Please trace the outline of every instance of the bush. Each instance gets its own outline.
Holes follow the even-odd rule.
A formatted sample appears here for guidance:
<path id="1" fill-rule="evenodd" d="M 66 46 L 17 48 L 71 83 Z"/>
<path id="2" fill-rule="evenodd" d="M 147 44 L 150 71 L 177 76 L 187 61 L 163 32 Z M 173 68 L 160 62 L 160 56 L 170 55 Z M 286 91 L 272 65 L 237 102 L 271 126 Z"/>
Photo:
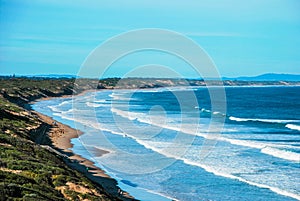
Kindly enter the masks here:
<path id="1" fill-rule="evenodd" d="M 25 177 L 21 175 L 16 174 L 8 172 L 0 171 L 0 179 L 1 181 L 5 181 L 5 183 L 18 184 L 23 184 L 32 183 L 36 183 L 35 180 Z"/>
<path id="2" fill-rule="evenodd" d="M 53 182 L 54 186 L 58 187 L 61 186 L 65 186 L 67 181 L 66 178 L 67 177 L 63 175 L 60 175 L 56 176 L 56 177 Z"/>
<path id="3" fill-rule="evenodd" d="M 65 190 L 65 194 L 69 195 L 67 196 L 70 197 L 72 201 L 79 201 L 80 200 L 78 196 L 79 194 L 77 192 L 68 190 Z"/>

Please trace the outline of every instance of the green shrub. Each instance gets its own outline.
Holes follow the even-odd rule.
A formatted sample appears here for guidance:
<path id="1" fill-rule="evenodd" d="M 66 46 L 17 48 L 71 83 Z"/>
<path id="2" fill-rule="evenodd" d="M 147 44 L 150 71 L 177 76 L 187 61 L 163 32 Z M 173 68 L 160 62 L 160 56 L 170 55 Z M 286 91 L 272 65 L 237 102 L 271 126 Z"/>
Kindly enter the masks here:
<path id="1" fill-rule="evenodd" d="M 68 190 L 65 190 L 65 194 L 69 195 L 67 196 L 70 197 L 72 201 L 79 201 L 80 200 L 78 195 L 79 195 L 77 192 Z"/>
<path id="2" fill-rule="evenodd" d="M 31 179 L 21 175 L 16 174 L 9 172 L 1 171 L 0 169 L 0 181 L 5 181 L 5 183 L 16 184 L 23 184 L 32 183 L 36 183 L 35 180 Z"/>
<path id="3" fill-rule="evenodd" d="M 22 191 L 19 185 L 13 183 L 7 184 L 1 183 L 0 186 L 0 195 L 7 197 L 5 198 L 12 197 L 17 197 L 21 198 L 22 196 Z"/>
<path id="4" fill-rule="evenodd" d="M 65 175 L 58 175 L 54 180 L 53 182 L 54 186 L 58 187 L 59 186 L 65 186 L 67 181 L 67 179 Z"/>

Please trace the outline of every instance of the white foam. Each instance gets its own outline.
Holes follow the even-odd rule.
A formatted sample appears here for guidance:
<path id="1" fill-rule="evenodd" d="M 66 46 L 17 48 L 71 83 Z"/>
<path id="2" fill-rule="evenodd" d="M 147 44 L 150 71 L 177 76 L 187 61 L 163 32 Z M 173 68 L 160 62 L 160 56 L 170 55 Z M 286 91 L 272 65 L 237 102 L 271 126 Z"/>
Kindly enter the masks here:
<path id="1" fill-rule="evenodd" d="M 68 104 L 72 102 L 71 100 L 67 101 L 64 101 L 58 105 L 58 107 Z"/>
<path id="2" fill-rule="evenodd" d="M 115 93 L 113 93 L 108 96 L 110 97 L 114 100 L 125 101 L 135 100 L 134 99 L 130 97 L 126 97 L 122 96 L 122 93 L 117 93 L 119 94 Z M 131 91 L 130 93 L 132 93 Z"/>
<path id="3" fill-rule="evenodd" d="M 54 112 L 53 115 L 56 116 L 62 117 L 61 113 L 58 113 Z"/>
<path id="4" fill-rule="evenodd" d="M 275 157 L 287 160 L 294 162 L 299 160 L 298 158 L 297 160 L 299 154 L 298 153 L 289 151 L 290 157 L 288 157 L 286 152 L 278 149 L 276 149 L 273 147 L 280 147 L 280 145 L 277 145 L 269 143 L 265 143 L 257 142 L 249 140 L 243 140 L 227 138 L 219 136 L 220 135 L 205 134 L 198 132 L 194 132 L 190 130 L 183 128 L 171 126 L 167 124 L 160 124 L 156 122 L 153 122 L 144 117 L 146 115 L 138 113 L 125 111 L 120 110 L 115 108 L 111 108 L 111 111 L 121 116 L 130 120 L 137 120 L 143 123 L 145 123 L 164 128 L 176 131 L 184 132 L 184 133 L 192 135 L 196 135 L 202 137 L 206 139 L 220 141 L 227 142 L 231 144 L 241 146 L 248 147 L 256 149 L 258 149 L 263 153 Z M 262 151 L 267 147 L 274 148 L 274 149 L 279 151 L 275 154 L 269 151 L 266 151 L 269 149 Z M 146 147 L 148 145 L 142 144 Z M 158 151 L 160 150 L 155 150 Z"/>
<path id="5" fill-rule="evenodd" d="M 150 141 L 135 139 L 138 143 L 142 145 L 148 149 L 150 149 L 167 157 L 176 159 L 177 160 L 181 160 L 185 163 L 191 165 L 199 167 L 203 169 L 208 172 L 212 173 L 215 175 L 224 177 L 237 180 L 246 183 L 250 185 L 256 186 L 260 188 L 264 188 L 269 189 L 274 192 L 278 194 L 294 198 L 295 199 L 300 200 L 300 195 L 283 190 L 279 188 L 270 186 L 247 180 L 241 177 L 235 176 L 231 174 L 227 173 L 225 173 L 214 168 L 197 162 L 191 161 L 185 158 L 175 156 L 175 155 L 170 153 L 169 151 L 165 151 L 162 147 L 167 147 L 160 144 L 157 147 L 157 144 L 153 143 L 148 142 Z M 169 143 L 163 143 L 168 146 Z M 267 152 L 268 148 L 264 150 Z M 291 159 L 294 160 L 294 158 Z"/>
<path id="6" fill-rule="evenodd" d="M 92 110 L 84 110 L 74 109 L 72 108 L 66 111 L 61 111 L 62 114 L 71 114 L 73 117 L 74 113 L 78 112 L 77 113 L 91 112 L 90 111 Z"/>
<path id="7" fill-rule="evenodd" d="M 164 117 L 156 117 L 162 119 L 162 121 L 152 121 L 150 117 L 148 115 L 141 113 L 132 112 L 120 110 L 115 108 L 111 108 L 111 112 L 115 113 L 120 116 L 128 119 L 132 121 L 132 120 L 136 120 L 142 123 L 143 123 L 155 126 L 172 130 L 177 131 L 181 131 L 184 129 L 180 128 L 180 124 L 171 124 L 174 126 L 171 126 L 167 123 L 159 123 L 162 122 L 172 122 L 170 121 L 163 121 L 164 119 Z"/>
<path id="8" fill-rule="evenodd" d="M 287 160 L 294 162 L 300 162 L 300 154 L 295 152 L 282 150 L 273 147 L 286 147 L 288 146 L 269 144 L 265 143 L 261 143 L 253 141 L 247 140 L 242 140 L 232 139 L 220 137 L 217 140 L 225 141 L 230 143 L 234 145 L 236 145 L 253 148 L 258 149 L 260 149 L 262 154 L 263 153 L 275 157 Z"/>
<path id="9" fill-rule="evenodd" d="M 66 119 L 69 120 L 74 121 L 74 118 L 67 116 L 62 113 L 53 113 L 54 116 L 58 116 L 62 118 L 62 119 Z"/>
<path id="10" fill-rule="evenodd" d="M 64 101 L 59 104 L 57 105 L 48 106 L 48 108 L 49 108 L 54 112 L 61 112 L 63 111 L 58 108 L 60 107 L 67 104 L 71 103 L 71 101 Z"/>
<path id="11" fill-rule="evenodd" d="M 201 112 L 212 113 L 213 115 L 217 115 L 226 116 L 226 114 L 222 113 L 223 112 L 213 111 L 213 112 L 210 110 L 203 108 L 201 108 L 200 113 Z M 198 106 L 195 106 L 195 109 L 200 109 Z"/>
<path id="12" fill-rule="evenodd" d="M 290 128 L 288 129 L 296 130 L 300 131 L 300 126 L 298 125 L 290 124 L 288 124 L 284 127 Z"/>
<path id="13" fill-rule="evenodd" d="M 197 162 L 191 161 L 185 158 L 175 156 L 169 152 L 164 151 L 164 149 L 155 147 L 155 146 L 149 144 L 152 144 L 148 142 L 140 140 L 136 140 L 137 142 L 145 147 L 163 155 L 167 157 L 176 159 L 177 160 L 181 160 L 185 163 L 190 165 L 199 167 L 203 169 L 208 172 L 212 173 L 215 175 L 224 177 L 240 181 L 246 183 L 250 185 L 259 187 L 260 188 L 264 188 L 269 189 L 274 192 L 278 194 L 294 198 L 295 199 L 300 200 L 300 195 L 289 192 L 276 187 L 274 187 L 247 180 L 241 177 L 235 176 L 231 174 L 227 173 L 225 173 L 214 168 Z"/>
<path id="14" fill-rule="evenodd" d="M 272 187 L 264 184 L 260 184 L 255 182 L 249 181 L 243 178 L 229 174 L 221 172 L 211 167 L 207 166 L 203 164 L 196 163 L 185 159 L 183 159 L 184 162 L 191 165 L 200 167 L 207 171 L 212 173 L 215 175 L 224 177 L 237 180 L 248 184 L 254 186 L 256 186 L 260 188 L 264 188 L 269 189 L 274 192 L 278 194 L 290 197 L 295 199 L 300 200 L 300 195 L 289 192 L 285 190 L 280 189 L 276 187 Z"/>
<path id="15" fill-rule="evenodd" d="M 83 118 L 77 119 L 79 118 L 74 118 L 73 112 L 81 112 L 84 110 L 72 109 L 68 109 L 70 110 L 58 113 L 53 113 L 53 115 L 61 117 L 61 118 L 77 122 L 89 127 L 97 129 L 102 131 L 106 131 L 111 133 L 124 136 L 124 133 L 120 132 L 117 132 L 106 128 L 102 126 L 96 121 L 87 120 Z M 73 115 L 66 115 L 70 113 Z"/>
<path id="16" fill-rule="evenodd" d="M 104 103 L 108 101 L 104 99 L 98 99 L 100 100 L 96 100 L 93 102 L 98 103 Z"/>
<path id="17" fill-rule="evenodd" d="M 261 152 L 266 154 L 274 156 L 280 158 L 288 160 L 298 162 L 299 164 L 300 160 L 300 154 L 298 153 L 293 152 L 289 151 L 282 150 L 274 148 L 268 147 L 266 147 L 262 149 Z"/>
<path id="18" fill-rule="evenodd" d="M 165 195 L 164 194 L 153 191 L 152 190 L 144 189 L 145 190 L 150 193 L 158 195 L 162 197 L 164 197 L 170 200 L 171 201 L 179 201 L 179 200 L 169 196 Z"/>
<path id="19" fill-rule="evenodd" d="M 213 112 L 214 115 L 218 115 L 225 116 L 227 115 L 220 112 Z"/>
<path id="20" fill-rule="evenodd" d="M 252 121 L 262 122 L 269 123 L 280 123 L 284 124 L 285 123 L 300 122 L 300 120 L 286 120 L 270 119 L 258 119 L 244 118 L 240 118 L 232 116 L 230 116 L 229 119 L 233 121 L 241 122 Z"/>
<path id="21" fill-rule="evenodd" d="M 211 111 L 204 108 L 203 109 L 202 107 L 201 112 L 205 112 L 210 113 Z"/>
<path id="22" fill-rule="evenodd" d="M 138 118 L 136 114 L 137 114 L 136 112 L 134 116 L 133 114 L 135 113 L 131 112 L 128 112 L 117 109 L 112 107 L 111 110 L 112 113 L 115 113 L 120 116 L 126 118 L 130 120 L 134 120 Z"/>
<path id="23" fill-rule="evenodd" d="M 251 185 L 256 186 L 260 188 L 265 188 L 269 189 L 275 193 L 294 198 L 300 200 L 300 195 L 295 194 L 278 188 L 269 186 L 264 184 L 260 184 L 255 182 L 249 181 L 243 178 L 239 177 L 226 173 L 219 171 L 212 167 L 206 165 L 191 161 L 187 159 L 180 157 L 174 157 L 174 155 L 163 151 L 162 149 L 159 149 L 150 145 L 146 142 L 142 141 L 137 141 L 140 143 L 145 146 L 145 147 L 154 151 L 162 154 L 166 156 L 167 157 L 175 158 L 177 160 L 181 160 L 185 163 L 193 166 L 197 166 L 203 169 L 208 172 L 212 173 L 215 175 L 224 177 L 237 180 L 248 184 Z"/>
<path id="24" fill-rule="evenodd" d="M 220 139 L 223 141 L 229 142 L 230 144 L 242 146 L 247 147 L 258 149 L 262 149 L 264 148 L 268 145 L 270 144 L 261 143 L 253 141 L 247 140 L 242 140 L 226 138 L 221 137 Z"/>
<path id="25" fill-rule="evenodd" d="M 98 104 L 96 103 L 88 102 L 85 104 L 89 107 L 97 107 L 106 106 L 103 104 Z"/>
<path id="26" fill-rule="evenodd" d="M 193 91 L 197 88 L 193 87 L 187 86 L 178 86 L 180 87 L 176 86 L 178 87 L 165 87 L 144 89 L 137 89 L 136 91 L 144 93 L 149 93 L 164 92 L 168 92 L 185 91 Z"/>
<path id="27" fill-rule="evenodd" d="M 62 111 L 58 109 L 57 106 L 48 106 L 48 108 L 49 108 L 54 112 L 60 112 Z"/>

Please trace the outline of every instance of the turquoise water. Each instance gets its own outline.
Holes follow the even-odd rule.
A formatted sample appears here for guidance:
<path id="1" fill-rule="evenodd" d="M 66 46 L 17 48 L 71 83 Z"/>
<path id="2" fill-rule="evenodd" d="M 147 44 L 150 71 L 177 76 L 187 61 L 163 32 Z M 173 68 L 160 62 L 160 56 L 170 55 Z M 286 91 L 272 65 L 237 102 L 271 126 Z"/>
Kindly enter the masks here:
<path id="1" fill-rule="evenodd" d="M 81 130 L 86 133 L 79 138 L 72 140 L 74 152 L 94 161 L 110 175 L 118 180 L 119 186 L 140 200 L 296 200 L 300 200 L 300 164 L 300 87 L 226 87 L 226 100 L 220 100 L 212 104 L 210 91 L 204 87 L 191 87 L 187 88 L 165 88 L 146 90 L 105 90 L 72 98 L 61 98 L 37 102 L 32 108 L 59 121 Z M 99 157 L 91 150 L 95 147 L 111 152 Z M 217 92 L 218 88 L 213 88 L 209 90 Z"/>

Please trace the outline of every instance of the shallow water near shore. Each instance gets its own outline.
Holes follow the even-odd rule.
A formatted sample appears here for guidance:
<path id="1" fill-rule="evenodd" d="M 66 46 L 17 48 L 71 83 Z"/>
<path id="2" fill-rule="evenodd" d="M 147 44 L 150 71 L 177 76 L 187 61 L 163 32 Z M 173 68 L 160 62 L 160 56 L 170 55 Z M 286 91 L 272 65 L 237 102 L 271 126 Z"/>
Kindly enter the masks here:
<path id="1" fill-rule="evenodd" d="M 75 153 L 93 161 L 111 176 L 117 179 L 120 187 L 138 199 L 145 200 L 169 200 L 173 199 L 182 200 L 300 200 L 299 179 L 300 163 L 300 87 L 226 87 L 227 109 L 226 114 L 216 110 L 212 110 L 209 93 L 206 87 L 172 88 L 165 88 L 146 90 L 106 90 L 82 95 L 74 98 L 64 98 L 41 101 L 34 104 L 33 109 L 54 118 L 54 119 L 84 132 L 82 136 L 71 141 L 75 145 L 72 149 Z M 178 97 L 189 97 L 188 93 L 195 94 L 197 103 L 189 99 L 183 99 L 184 103 L 178 101 Z M 209 126 L 213 118 L 215 127 L 223 128 L 221 134 Z M 108 152 L 100 155 L 95 154 L 95 147 Z"/>

